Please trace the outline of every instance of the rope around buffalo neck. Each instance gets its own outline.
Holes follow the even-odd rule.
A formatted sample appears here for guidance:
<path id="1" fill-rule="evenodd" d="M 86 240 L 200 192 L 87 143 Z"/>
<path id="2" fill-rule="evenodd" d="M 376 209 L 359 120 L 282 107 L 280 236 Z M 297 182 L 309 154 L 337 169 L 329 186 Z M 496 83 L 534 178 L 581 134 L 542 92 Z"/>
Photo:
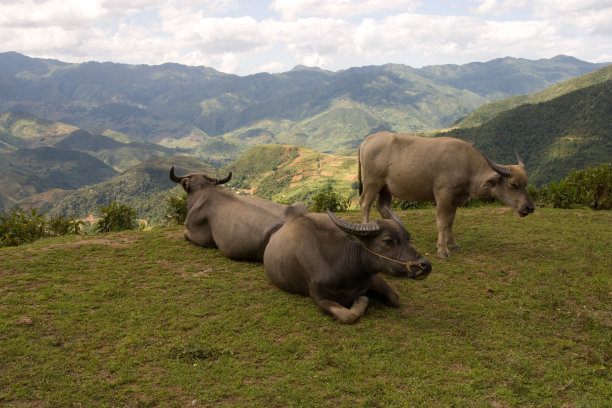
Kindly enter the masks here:
<path id="1" fill-rule="evenodd" d="M 373 251 L 366 247 L 360 242 L 360 246 L 367 251 L 383 259 L 398 263 L 404 265 L 406 265 L 406 267 L 415 266 L 419 266 L 422 265 L 418 262 L 412 261 L 408 261 L 404 262 L 393 259 Z"/>

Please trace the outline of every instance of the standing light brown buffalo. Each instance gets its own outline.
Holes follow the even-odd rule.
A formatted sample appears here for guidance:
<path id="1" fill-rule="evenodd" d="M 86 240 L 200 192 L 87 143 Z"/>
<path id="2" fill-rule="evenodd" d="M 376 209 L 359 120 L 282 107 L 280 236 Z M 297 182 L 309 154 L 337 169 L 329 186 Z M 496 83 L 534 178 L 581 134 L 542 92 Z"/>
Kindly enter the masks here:
<path id="1" fill-rule="evenodd" d="M 503 165 L 495 164 L 468 143 L 458 139 L 447 137 L 430 138 L 387 132 L 380 132 L 368 136 L 361 144 L 359 150 L 359 172 L 361 217 L 364 224 L 368 222 L 371 205 L 378 195 L 377 208 L 384 218 L 392 218 L 387 210 L 393 196 L 409 201 L 420 202 L 435 202 L 437 206 L 437 226 L 438 232 L 437 251 L 440 258 L 450 257 L 449 248 L 460 248 L 454 238 L 452 229 L 457 207 L 466 203 L 469 198 L 497 197 L 523 218 L 534 211 L 534 206 L 526 192 L 527 178 L 524 164 L 517 154 L 518 165 Z"/>
<path id="2" fill-rule="evenodd" d="M 288 208 L 296 208 L 305 210 L 301 203 L 296 203 L 292 206 L 284 205 L 260 198 L 248 196 L 238 196 L 216 186 L 226 183 L 231 179 L 231 172 L 227 177 L 220 179 L 197 173 L 190 173 L 183 176 L 176 176 L 172 167 L 170 171 L 170 180 L 180 184 L 187 193 L 187 212 L 184 235 L 186 239 L 197 245 L 210 248 L 218 248 L 225 257 L 236 260 L 245 260 L 262 261 L 265 248 L 271 236 L 285 221 Z"/>

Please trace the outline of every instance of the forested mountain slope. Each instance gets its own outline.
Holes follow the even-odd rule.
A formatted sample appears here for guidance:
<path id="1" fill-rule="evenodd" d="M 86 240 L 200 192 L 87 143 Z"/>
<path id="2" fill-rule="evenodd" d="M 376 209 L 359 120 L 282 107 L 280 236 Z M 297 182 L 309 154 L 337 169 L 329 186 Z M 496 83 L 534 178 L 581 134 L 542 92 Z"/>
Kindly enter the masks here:
<path id="1" fill-rule="evenodd" d="M 612 65 L 610 65 L 585 75 L 556 84 L 540 92 L 534 94 L 520 95 L 491 102 L 479 108 L 458 123 L 456 127 L 461 128 L 477 126 L 491 119 L 496 115 L 502 112 L 527 103 L 532 104 L 548 101 L 570 92 L 607 81 L 612 79 Z"/>
<path id="2" fill-rule="evenodd" d="M 589 164 L 609 163 L 612 159 L 612 79 L 604 82 L 574 91 L 548 101 L 534 104 L 525 104 L 499 114 L 489 121 L 477 127 L 453 130 L 442 135 L 460 138 L 473 143 L 477 148 L 486 153 L 495 161 L 510 164 L 515 162 L 513 150 L 517 150 L 527 165 L 530 182 L 537 185 L 564 178 L 572 168 L 580 169 Z"/>

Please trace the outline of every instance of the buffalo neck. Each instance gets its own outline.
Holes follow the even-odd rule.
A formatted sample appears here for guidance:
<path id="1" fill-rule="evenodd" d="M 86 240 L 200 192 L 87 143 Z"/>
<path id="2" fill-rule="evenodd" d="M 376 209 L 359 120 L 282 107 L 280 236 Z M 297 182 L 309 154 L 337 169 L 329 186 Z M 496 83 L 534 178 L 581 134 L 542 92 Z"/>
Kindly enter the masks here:
<path id="1" fill-rule="evenodd" d="M 367 278 L 376 273 L 376 268 L 373 268 L 370 255 L 362 248 L 362 244 L 354 237 L 350 237 L 350 239 L 346 239 L 344 243 L 344 247 L 342 251 L 341 262 L 344 267 L 340 269 L 346 270 L 351 276 L 351 278 L 358 278 L 356 277 Z"/>

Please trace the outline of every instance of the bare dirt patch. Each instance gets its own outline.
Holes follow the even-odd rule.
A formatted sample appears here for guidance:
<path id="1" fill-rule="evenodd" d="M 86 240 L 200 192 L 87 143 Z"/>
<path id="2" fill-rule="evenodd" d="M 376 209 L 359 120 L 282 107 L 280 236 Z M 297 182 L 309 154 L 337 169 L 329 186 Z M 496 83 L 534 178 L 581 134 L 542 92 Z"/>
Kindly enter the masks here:
<path id="1" fill-rule="evenodd" d="M 133 242 L 137 241 L 139 237 L 136 235 L 132 236 L 118 237 L 115 236 L 107 238 L 99 238 L 85 239 L 73 242 L 69 242 L 60 244 L 53 244 L 46 247 L 46 249 L 67 248 L 78 248 L 86 246 L 98 245 L 105 246 L 113 248 L 122 248 L 130 246 Z"/>

